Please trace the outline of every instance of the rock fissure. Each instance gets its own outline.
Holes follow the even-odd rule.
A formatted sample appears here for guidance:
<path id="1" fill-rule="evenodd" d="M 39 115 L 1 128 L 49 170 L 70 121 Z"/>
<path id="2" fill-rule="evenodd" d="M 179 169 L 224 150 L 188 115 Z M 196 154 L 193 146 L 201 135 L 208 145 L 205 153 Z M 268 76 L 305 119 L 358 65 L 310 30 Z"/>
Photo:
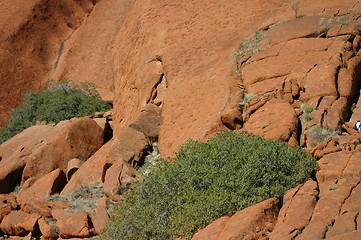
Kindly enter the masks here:
<path id="1" fill-rule="evenodd" d="M 360 214 L 359 211 L 355 216 L 354 220 L 355 228 L 353 229 L 357 230 L 361 230 L 358 228 L 358 224 L 357 219 Z"/>
<path id="2" fill-rule="evenodd" d="M 346 169 L 349 164 L 350 161 L 352 157 L 352 155 L 349 155 L 348 159 L 345 165 L 341 171 L 341 176 L 345 176 L 343 174 L 345 169 Z"/>
<path id="3" fill-rule="evenodd" d="M 353 191 L 360 183 L 360 178 L 357 183 L 355 185 L 351 186 L 350 190 L 348 194 L 343 200 L 340 205 L 339 212 L 338 216 L 339 215 L 342 215 L 341 211 L 342 209 L 342 207 L 346 201 L 351 195 Z"/>
<path id="4" fill-rule="evenodd" d="M 55 70 L 57 67 L 60 59 L 63 53 L 65 42 L 69 40 L 75 31 L 72 31 L 65 40 L 60 43 L 60 47 L 59 48 L 57 57 L 54 64 L 53 70 Z"/>

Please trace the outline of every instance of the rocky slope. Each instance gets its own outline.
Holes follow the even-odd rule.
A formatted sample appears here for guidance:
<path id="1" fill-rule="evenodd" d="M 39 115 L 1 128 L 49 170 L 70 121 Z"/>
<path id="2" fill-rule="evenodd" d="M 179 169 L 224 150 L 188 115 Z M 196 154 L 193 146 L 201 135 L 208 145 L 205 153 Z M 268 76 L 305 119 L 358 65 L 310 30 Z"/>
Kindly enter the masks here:
<path id="1" fill-rule="evenodd" d="M 108 200 L 121 201 L 121 189 L 139 177 L 134 167 L 141 165 L 159 138 L 159 153 L 164 157 L 173 156 L 181 144 L 189 138 L 204 140 L 219 129 L 245 130 L 270 138 L 286 141 L 292 146 L 301 145 L 317 157 L 320 168 L 314 178 L 288 192 L 282 200 L 270 199 L 230 216 L 222 217 L 195 235 L 193 239 L 360 239 L 359 190 L 361 165 L 359 161 L 361 136 L 352 129 L 353 122 L 361 117 L 360 92 L 361 64 L 361 2 L 354 0 L 342 1 L 303 0 L 298 7 L 282 0 L 232 1 L 133 1 L 102 0 L 98 1 L 31 1 L 24 4 L 1 2 L 0 40 L 1 124 L 5 121 L 10 109 L 20 104 L 20 93 L 29 88 L 41 89 L 48 78 L 60 79 L 66 77 L 78 82 L 85 81 L 94 82 L 102 97 L 114 102 L 114 117 L 74 119 L 54 126 L 33 126 L 0 146 L 0 188 L 3 205 L 0 212 L 0 228 L 6 236 L 15 235 L 50 238 L 88 237 L 98 234 L 108 216 L 106 209 Z M 58 201 L 53 203 L 43 201 L 55 193 L 68 194 L 100 181 L 102 190 L 98 206 L 92 212 L 84 210 L 71 214 L 63 209 L 72 207 Z M 104 139 L 104 132 L 108 132 L 114 127 L 113 140 Z M 11 194 L 17 184 L 21 190 L 17 195 Z"/>

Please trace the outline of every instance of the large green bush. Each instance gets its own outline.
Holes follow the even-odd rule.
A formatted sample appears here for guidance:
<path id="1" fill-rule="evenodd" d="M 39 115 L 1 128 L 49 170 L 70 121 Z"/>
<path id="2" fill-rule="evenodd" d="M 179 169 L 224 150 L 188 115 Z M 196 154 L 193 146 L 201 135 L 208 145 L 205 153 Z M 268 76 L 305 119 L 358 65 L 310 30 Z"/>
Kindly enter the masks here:
<path id="1" fill-rule="evenodd" d="M 102 239 L 142 240 L 153 239 L 174 239 L 180 234 L 189 238 L 198 228 L 205 226 L 220 216 L 231 213 L 249 206 L 271 197 L 280 197 L 290 188 L 304 181 L 316 167 L 316 163 L 313 157 L 306 154 L 300 147 L 290 148 L 288 145 L 275 140 L 266 140 L 261 137 L 244 132 L 239 135 L 225 131 L 218 134 L 207 142 L 190 141 L 183 145 L 175 158 L 162 161 L 128 191 L 123 201 L 118 204 L 113 213 L 112 219 L 102 235 Z"/>
<path id="2" fill-rule="evenodd" d="M 13 110 L 8 121 L 6 126 L 0 130 L 0 143 L 1 143 L 25 129 L 33 125 L 38 121 L 45 121 L 56 124 L 62 120 L 90 115 L 97 111 L 109 110 L 111 107 L 108 103 L 100 99 L 94 87 L 90 84 L 84 84 L 80 87 L 67 80 L 65 80 L 59 83 L 55 83 L 50 81 L 47 85 L 46 89 L 38 92 L 29 91 L 24 94 L 24 101 L 20 107 Z"/>

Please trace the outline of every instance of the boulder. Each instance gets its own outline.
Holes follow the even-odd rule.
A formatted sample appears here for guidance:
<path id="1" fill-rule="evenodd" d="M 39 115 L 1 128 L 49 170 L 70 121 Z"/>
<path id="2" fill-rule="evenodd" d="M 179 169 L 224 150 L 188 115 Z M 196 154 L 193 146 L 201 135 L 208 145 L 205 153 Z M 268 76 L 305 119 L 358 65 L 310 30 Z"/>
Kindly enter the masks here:
<path id="1" fill-rule="evenodd" d="M 135 169 L 131 167 L 127 162 L 118 161 L 110 167 L 107 171 L 105 177 L 103 188 L 104 193 L 111 199 L 114 201 L 118 201 L 122 199 L 121 195 L 125 192 L 125 190 L 129 188 L 129 185 L 139 179 L 139 175 Z"/>
<path id="2" fill-rule="evenodd" d="M 128 126 L 130 127 L 140 131 L 148 138 L 152 140 L 157 140 L 158 138 L 159 132 L 159 128 L 161 121 L 161 107 L 157 106 L 157 105 L 149 103 L 145 105 L 144 109 L 142 109 L 136 120 L 131 124 Z"/>
<path id="3" fill-rule="evenodd" d="M 236 213 L 231 217 L 223 217 L 216 220 L 203 229 L 201 229 L 193 236 L 192 240 L 207 240 L 209 239 L 216 240 L 251 239 L 261 239 L 261 237 L 266 237 L 273 228 L 276 221 L 279 209 L 278 205 L 279 201 L 275 197 L 249 207 Z"/>
<path id="4" fill-rule="evenodd" d="M 6 215 L 8 215 L 11 211 L 16 209 L 18 208 L 18 204 L 14 195 L 6 194 L 0 194 L 0 223 Z"/>
<path id="5" fill-rule="evenodd" d="M 90 215 L 94 228 L 95 232 L 98 234 L 100 234 L 104 227 L 107 223 L 109 221 L 109 217 L 107 209 L 107 200 L 109 200 L 105 197 L 99 199 L 97 208 L 96 208 L 92 210 Z"/>
<path id="6" fill-rule="evenodd" d="M 54 127 L 48 126 L 34 126 L 27 129 L 12 138 L 0 146 L 0 154 L 3 158 L 0 162 L 0 192 L 5 193 L 12 191 L 16 184 L 21 183 L 21 187 L 28 181 L 28 188 L 38 179 L 48 173 L 58 168 L 66 170 L 68 161 L 75 157 L 85 161 L 95 152 L 100 148 L 103 142 L 103 131 L 94 121 L 87 117 L 69 120 L 61 122 Z"/>
<path id="7" fill-rule="evenodd" d="M 5 216 L 0 225 L 0 229 L 6 234 L 9 235 L 24 236 L 28 234 L 30 232 L 37 231 L 36 226 L 37 222 L 40 217 L 39 215 L 35 214 L 31 214 L 20 211 L 12 211 L 11 213 L 6 216 Z"/>
<path id="8" fill-rule="evenodd" d="M 56 209 L 52 211 L 52 215 L 55 220 L 56 218 L 56 225 L 59 230 L 59 233 L 60 237 L 65 238 L 77 237 L 81 238 L 85 238 L 90 236 L 90 232 L 91 224 L 88 214 L 82 211 L 82 212 L 73 213 L 65 210 L 58 210 Z"/>
<path id="9" fill-rule="evenodd" d="M 49 224 L 44 218 L 40 218 L 38 221 L 39 228 L 43 238 L 47 240 L 49 240 L 58 239 L 58 235 L 56 227 Z"/>
<path id="10" fill-rule="evenodd" d="M 60 193 L 66 183 L 66 179 L 65 174 L 61 169 L 56 169 L 37 180 L 32 186 L 26 189 L 20 191 L 20 192 L 17 196 L 17 201 L 22 207 L 28 203 L 39 202 L 45 202 L 51 195 L 56 193 Z"/>
<path id="11" fill-rule="evenodd" d="M 87 185 L 98 182 L 104 182 L 105 178 L 106 172 L 115 162 L 126 162 L 134 166 L 136 166 L 148 148 L 148 142 L 143 133 L 128 127 L 122 127 L 123 130 L 118 137 L 120 138 L 114 138 L 107 143 L 81 166 L 74 174 L 62 191 L 61 194 L 66 194 Z"/>
<path id="12" fill-rule="evenodd" d="M 297 131 L 298 123 L 298 119 L 296 114 L 293 108 L 289 103 L 282 100 L 275 99 L 269 101 L 263 106 L 250 116 L 249 120 L 243 126 L 242 130 L 250 132 L 254 134 L 261 135 L 268 139 L 274 139 L 287 141 L 294 137 Z"/>

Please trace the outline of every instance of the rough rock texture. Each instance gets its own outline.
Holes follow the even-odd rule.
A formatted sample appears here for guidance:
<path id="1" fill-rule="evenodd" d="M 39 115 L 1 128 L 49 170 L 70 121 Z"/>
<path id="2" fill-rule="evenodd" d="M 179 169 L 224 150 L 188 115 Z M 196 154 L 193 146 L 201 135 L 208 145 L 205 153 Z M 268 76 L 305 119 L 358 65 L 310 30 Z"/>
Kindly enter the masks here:
<path id="1" fill-rule="evenodd" d="M 122 195 L 124 191 L 129 187 L 132 182 L 134 182 L 140 178 L 140 176 L 135 169 L 131 167 L 127 162 L 118 161 L 110 167 L 106 173 L 104 181 L 103 190 L 106 195 L 111 199 L 115 201 L 119 201 L 123 198 L 119 195 Z"/>
<path id="2" fill-rule="evenodd" d="M 276 224 L 277 206 L 275 199 L 251 207 L 231 216 L 224 216 L 196 234 L 195 239 L 302 239 L 358 239 L 360 235 L 360 163 L 361 139 L 358 133 L 351 129 L 355 120 L 361 118 L 360 93 L 361 63 L 361 3 L 356 0 L 302 0 L 299 9 L 293 10 L 286 0 L 229 1 L 133 0 L 75 1 L 71 0 L 51 1 L 30 0 L 25 3 L 15 0 L 10 3 L 0 2 L 0 92 L 0 126 L 10 109 L 20 102 L 20 93 L 26 88 L 40 89 L 49 76 L 56 79 L 69 77 L 77 82 L 84 81 L 96 83 L 101 95 L 110 101 L 115 90 L 114 138 L 92 156 L 104 141 L 97 124 L 89 120 L 76 120 L 65 122 L 54 128 L 49 126 L 37 126 L 30 128 L 0 146 L 0 192 L 10 192 L 21 182 L 20 204 L 28 196 L 35 195 L 36 180 L 55 169 L 67 170 L 69 160 L 75 157 L 86 162 L 69 167 L 75 171 L 62 193 L 64 194 L 91 183 L 104 182 L 104 193 L 113 198 L 121 199 L 122 186 L 134 180 L 133 167 L 142 164 L 144 154 L 159 134 L 159 150 L 163 157 L 172 156 L 188 138 L 204 140 L 219 129 L 246 130 L 271 138 L 282 139 L 292 146 L 300 144 L 317 157 L 320 167 L 314 179 L 292 189 L 286 193 Z M 19 210 L 14 197 L 4 196 L 0 215 L 5 233 L 25 235 L 31 231 L 36 232 L 24 219 L 36 219 L 43 236 L 53 237 L 54 229 L 43 219 L 52 215 L 57 219 L 61 238 L 87 237 L 93 232 L 89 217 L 85 212 L 73 214 L 40 202 L 28 202 Z M 97 233 L 107 217 L 105 206 L 99 207 L 91 213 Z M 341 129 L 345 132 L 336 139 L 332 131 Z M 79 130 L 66 128 L 78 121 Z M 50 191 L 40 191 L 39 197 L 46 197 Z M 105 128 L 108 118 L 97 123 Z M 233 53 L 239 45 L 236 60 Z"/>
<path id="3" fill-rule="evenodd" d="M 107 170 L 114 164 L 117 162 L 125 162 L 129 163 L 133 166 L 136 166 L 142 157 L 145 151 L 148 147 L 148 142 L 143 133 L 128 127 L 123 127 L 120 135 L 115 139 L 113 139 L 106 144 L 82 165 L 74 174 L 60 194 L 66 194 L 84 186 L 86 186 L 98 182 L 104 182 Z"/>
<path id="4" fill-rule="evenodd" d="M 11 109 L 18 106 L 21 101 L 21 94 L 28 89 L 33 89 L 38 90 L 43 87 L 45 82 L 48 78 L 50 73 L 53 69 L 58 54 L 62 49 L 62 42 L 74 31 L 80 26 L 88 14 L 92 11 L 94 1 L 90 0 L 65 0 L 55 1 L 31 0 L 24 2 L 20 0 L 10 1 L 2 1 L 0 4 L 0 41 L 0 82 L 1 87 L 0 94 L 0 126 L 3 126 Z"/>
<path id="5" fill-rule="evenodd" d="M 100 95 L 104 100 L 113 101 L 114 93 L 113 77 L 114 75 L 111 63 L 112 61 L 111 56 L 112 44 L 122 24 L 124 18 L 134 0 L 102 0 L 97 2 L 91 12 L 86 18 L 81 26 L 77 30 L 72 32 L 67 38 L 63 38 L 58 53 L 54 62 L 54 68 L 49 77 L 50 79 L 60 80 L 68 78 L 76 82 L 87 82 L 94 83 Z"/>
<path id="6" fill-rule="evenodd" d="M 0 197 L 0 223 L 6 215 L 8 215 L 11 211 L 16 209 L 18 206 L 18 204 L 14 195 L 6 194 L 1 194 Z"/>
<path id="7" fill-rule="evenodd" d="M 100 198 L 98 202 L 97 208 L 93 209 L 90 214 L 91 218 L 95 231 L 97 234 L 101 233 L 101 232 L 105 225 L 109 220 L 109 217 L 107 209 L 107 198 L 105 197 L 101 198 Z"/>
<path id="8" fill-rule="evenodd" d="M 259 239 L 262 237 L 266 237 L 272 229 L 276 221 L 279 209 L 278 204 L 278 199 L 272 198 L 259 203 L 254 205 L 236 213 L 231 217 L 223 217 L 218 219 L 209 225 L 205 228 L 200 230 L 193 236 L 192 240 L 205 240 L 209 239 L 216 240 L 251 239 Z"/>
<path id="9" fill-rule="evenodd" d="M 41 233 L 43 238 L 46 239 L 56 239 L 58 238 L 58 234 L 56 228 L 53 226 L 49 225 L 49 224 L 44 218 L 40 218 L 38 221 L 39 229 Z"/>
<path id="10" fill-rule="evenodd" d="M 90 236 L 90 229 L 91 225 L 89 217 L 86 212 L 80 212 L 74 213 L 63 210 L 53 210 L 52 214 L 55 220 L 56 219 L 57 220 L 56 225 L 58 228 L 60 237 L 65 238 L 76 237 L 85 238 Z"/>
<path id="11" fill-rule="evenodd" d="M 320 168 L 316 176 L 318 181 L 309 180 L 304 184 L 288 191 L 284 198 L 283 206 L 280 211 L 276 225 L 270 239 L 294 239 L 298 240 L 315 239 L 341 239 L 343 235 L 348 236 L 358 236 L 358 216 L 361 209 L 361 202 L 357 200 L 360 196 L 360 173 L 358 160 L 360 157 L 360 150 L 356 149 L 351 151 L 345 150 L 339 152 L 327 154 L 318 161 Z M 348 239 L 358 239 L 352 237 Z"/>
<path id="12" fill-rule="evenodd" d="M 103 142 L 103 131 L 94 121 L 89 118 L 85 117 L 86 118 L 74 119 L 61 122 L 54 127 L 48 126 L 34 126 L 29 128 L 0 145 L 0 155 L 2 159 L 0 162 L 1 173 L 0 171 L 0 192 L 5 193 L 12 191 L 16 184 L 21 184 L 22 187 L 29 187 L 38 179 L 44 175 L 58 168 L 66 170 L 68 161 L 75 157 L 84 161 L 100 148 Z"/>
<path id="13" fill-rule="evenodd" d="M 25 236 L 26 235 L 30 232 L 35 231 L 34 227 L 40 217 L 39 215 L 35 214 L 29 214 L 24 212 L 18 211 L 12 211 L 11 213 L 6 216 L 5 217 L 2 221 L 0 225 L 0 229 L 5 233 L 9 235 Z"/>
<path id="14" fill-rule="evenodd" d="M 274 139 L 286 141 L 289 141 L 291 137 L 295 138 L 291 141 L 297 141 L 297 135 L 298 119 L 296 114 L 293 108 L 289 103 L 282 100 L 275 99 L 277 100 L 270 100 L 263 106 L 253 113 L 247 122 L 243 126 L 242 130 L 250 132 L 259 135 L 263 135 L 267 139 Z"/>
<path id="15" fill-rule="evenodd" d="M 28 203 L 39 201 L 44 202 L 53 194 L 58 193 L 62 190 L 66 183 L 66 177 L 63 171 L 59 169 L 56 169 L 37 180 L 32 186 L 26 189 L 20 191 L 20 192 L 17 196 L 18 203 L 22 206 Z"/>
<path id="16" fill-rule="evenodd" d="M 242 39 L 254 31 L 254 26 L 264 26 L 274 22 L 282 21 L 292 16 L 292 11 L 286 2 L 282 1 L 271 2 L 262 0 L 252 1 L 230 1 L 224 2 L 212 1 L 202 2 L 194 0 L 185 2 L 176 0 L 161 2 L 149 0 L 145 1 L 135 1 L 120 30 L 118 37 L 114 43 L 115 97 L 115 124 L 114 135 L 118 134 L 121 126 L 126 126 L 132 123 L 148 101 L 154 90 L 159 88 L 164 84 L 165 90 L 162 107 L 162 123 L 160 129 L 159 148 L 163 157 L 173 155 L 180 145 L 190 138 L 195 139 L 202 139 L 209 134 L 221 128 L 221 113 L 239 92 L 238 80 L 234 60 L 234 51 Z M 164 69 L 160 69 L 160 64 Z"/>

